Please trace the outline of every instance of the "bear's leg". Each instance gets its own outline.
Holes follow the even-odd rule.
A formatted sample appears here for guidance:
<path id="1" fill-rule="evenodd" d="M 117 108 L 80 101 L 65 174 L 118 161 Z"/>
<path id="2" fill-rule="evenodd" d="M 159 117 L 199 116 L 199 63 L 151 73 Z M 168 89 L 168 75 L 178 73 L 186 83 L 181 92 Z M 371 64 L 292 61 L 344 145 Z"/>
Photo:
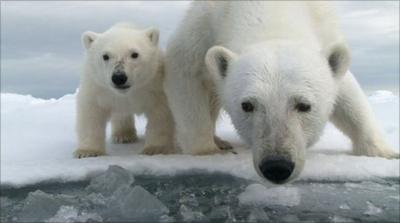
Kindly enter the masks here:
<path id="1" fill-rule="evenodd" d="M 148 109 L 149 111 L 145 113 L 148 121 L 147 123 L 145 137 L 145 146 L 142 152 L 142 154 L 152 155 L 157 154 L 168 154 L 175 153 L 176 149 L 174 145 L 174 124 L 172 116 L 166 101 L 160 102 L 152 107 Z"/>
<path id="2" fill-rule="evenodd" d="M 107 121 L 110 113 L 106 111 L 95 103 L 89 101 L 86 103 L 80 103 L 78 99 L 77 125 L 78 141 L 78 149 L 74 153 L 74 157 L 78 158 L 93 157 L 103 155 L 105 155 L 105 130 Z"/>
<path id="3" fill-rule="evenodd" d="M 374 117 L 372 110 L 368 103 L 367 99 L 362 90 L 353 76 L 349 71 L 339 82 L 339 90 L 334 110 L 330 120 L 352 140 L 353 148 L 353 152 L 355 155 L 378 156 L 388 158 L 399 157 L 384 140 L 383 136 Z"/>
<path id="4" fill-rule="evenodd" d="M 214 130 L 215 122 L 211 116 L 211 110 L 210 91 L 203 83 L 202 73 L 197 71 L 191 72 L 187 69 L 187 73 L 179 66 L 174 69 L 170 68 L 165 81 L 165 90 L 168 97 L 168 101 L 173 115 L 176 126 L 176 136 L 178 144 L 184 153 L 188 154 L 201 155 L 217 153 L 220 151 L 214 140 Z M 174 66 L 171 63 L 169 65 Z"/>
<path id="5" fill-rule="evenodd" d="M 211 117 L 214 124 L 214 126 L 213 128 L 215 129 L 216 122 L 218 118 L 221 107 L 217 95 L 211 95 Z M 221 151 L 222 150 L 229 150 L 233 149 L 233 146 L 227 141 L 223 140 L 217 136 L 215 135 L 214 134 L 214 139 L 215 143 Z"/>
<path id="6" fill-rule="evenodd" d="M 114 114 L 114 112 L 111 116 L 112 132 L 112 142 L 115 143 L 131 143 L 136 141 L 137 140 L 137 136 L 134 121 L 134 117 L 130 114 Z"/>

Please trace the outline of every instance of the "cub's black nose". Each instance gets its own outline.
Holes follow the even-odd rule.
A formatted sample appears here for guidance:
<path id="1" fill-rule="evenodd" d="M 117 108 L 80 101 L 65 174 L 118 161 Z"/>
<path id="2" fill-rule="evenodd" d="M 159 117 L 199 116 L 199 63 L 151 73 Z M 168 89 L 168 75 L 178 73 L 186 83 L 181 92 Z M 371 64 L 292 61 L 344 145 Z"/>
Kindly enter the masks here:
<path id="1" fill-rule="evenodd" d="M 113 72 L 112 78 L 112 82 L 117 86 L 121 86 L 125 84 L 128 78 L 127 77 L 125 73 L 123 72 L 115 72 L 114 74 Z"/>
<path id="2" fill-rule="evenodd" d="M 292 161 L 285 157 L 281 156 L 272 156 L 267 158 L 262 161 L 259 167 L 261 172 L 265 178 L 274 183 L 275 183 L 279 184 L 285 182 L 290 176 L 294 169 L 294 164 Z"/>

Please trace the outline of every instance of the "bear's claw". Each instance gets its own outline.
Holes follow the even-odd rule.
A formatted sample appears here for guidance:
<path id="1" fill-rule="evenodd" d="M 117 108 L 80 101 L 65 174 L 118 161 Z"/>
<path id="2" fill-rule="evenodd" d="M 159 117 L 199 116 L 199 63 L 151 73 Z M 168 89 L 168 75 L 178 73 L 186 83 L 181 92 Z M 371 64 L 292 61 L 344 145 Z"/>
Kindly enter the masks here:
<path id="1" fill-rule="evenodd" d="M 115 144 L 127 144 L 132 143 L 136 141 L 137 141 L 138 138 L 136 134 L 130 134 L 128 135 L 113 135 L 112 138 L 112 142 Z"/>
<path id="2" fill-rule="evenodd" d="M 233 146 L 227 141 L 223 140 L 220 138 L 216 136 L 214 136 L 214 140 L 216 145 L 218 146 L 220 150 L 232 150 L 233 148 Z"/>
<path id="3" fill-rule="evenodd" d="M 106 154 L 104 150 L 92 149 L 77 149 L 73 154 L 75 158 L 83 158 L 94 157 L 101 156 Z"/>

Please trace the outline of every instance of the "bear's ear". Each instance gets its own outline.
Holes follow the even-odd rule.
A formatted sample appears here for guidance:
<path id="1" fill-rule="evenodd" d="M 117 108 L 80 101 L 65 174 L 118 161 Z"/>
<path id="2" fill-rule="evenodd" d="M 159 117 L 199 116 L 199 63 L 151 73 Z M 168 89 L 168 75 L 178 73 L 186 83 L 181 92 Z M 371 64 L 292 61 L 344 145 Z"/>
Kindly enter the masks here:
<path id="1" fill-rule="evenodd" d="M 145 33 L 153 44 L 153 45 L 157 46 L 159 41 L 159 30 L 156 28 L 149 28 L 145 30 Z"/>
<path id="2" fill-rule="evenodd" d="M 325 53 L 329 66 L 335 77 L 340 77 L 344 75 L 347 71 L 348 70 L 350 65 L 351 59 L 350 53 L 348 47 L 343 43 L 338 43 L 331 45 Z"/>
<path id="3" fill-rule="evenodd" d="M 215 46 L 211 48 L 210 48 L 207 53 L 205 58 L 205 62 L 208 70 L 213 76 L 218 78 L 221 79 L 225 78 L 227 75 L 228 69 L 231 64 L 237 57 L 237 55 L 231 51 L 223 47 L 219 46 Z"/>
<path id="4" fill-rule="evenodd" d="M 85 48 L 85 49 L 89 49 L 91 45 L 95 40 L 98 36 L 98 33 L 96 33 L 91 31 L 87 31 L 83 33 L 82 38 L 82 42 Z"/>

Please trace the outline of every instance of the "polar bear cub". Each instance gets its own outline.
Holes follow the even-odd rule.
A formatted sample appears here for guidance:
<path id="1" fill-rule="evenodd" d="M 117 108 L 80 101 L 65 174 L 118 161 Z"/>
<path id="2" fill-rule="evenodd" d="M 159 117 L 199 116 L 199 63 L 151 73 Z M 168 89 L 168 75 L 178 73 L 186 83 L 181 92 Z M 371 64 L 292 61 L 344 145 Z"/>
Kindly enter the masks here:
<path id="1" fill-rule="evenodd" d="M 112 139 L 114 143 L 133 143 L 137 138 L 134 122 L 133 114 L 144 114 L 148 120 L 145 135 L 145 146 L 143 154 L 171 153 L 174 149 L 174 127 L 171 113 L 168 107 L 165 94 L 162 89 L 164 62 L 162 51 L 158 48 L 159 32 L 155 27 L 141 30 L 129 24 L 118 24 L 103 33 L 97 33 L 90 31 L 85 32 L 81 38 L 86 51 L 86 59 L 80 81 L 80 86 L 77 101 L 77 119 L 78 149 L 73 153 L 76 158 L 92 157 L 105 154 L 105 132 L 107 121 L 111 119 L 112 129 Z"/>

